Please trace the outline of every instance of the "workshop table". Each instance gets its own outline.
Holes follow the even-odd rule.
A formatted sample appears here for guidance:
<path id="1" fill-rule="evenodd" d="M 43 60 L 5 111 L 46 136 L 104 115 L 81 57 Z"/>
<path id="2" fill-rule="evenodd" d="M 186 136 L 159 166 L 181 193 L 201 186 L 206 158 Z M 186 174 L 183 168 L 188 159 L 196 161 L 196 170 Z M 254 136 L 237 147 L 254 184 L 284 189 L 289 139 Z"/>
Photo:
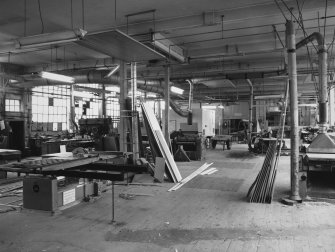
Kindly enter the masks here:
<path id="1" fill-rule="evenodd" d="M 21 151 L 17 150 L 7 149 L 0 149 L 0 164 L 4 164 L 8 161 L 13 160 L 17 160 L 19 163 L 21 160 Z M 7 172 L 5 171 L 0 171 L 0 179 L 7 178 Z"/>

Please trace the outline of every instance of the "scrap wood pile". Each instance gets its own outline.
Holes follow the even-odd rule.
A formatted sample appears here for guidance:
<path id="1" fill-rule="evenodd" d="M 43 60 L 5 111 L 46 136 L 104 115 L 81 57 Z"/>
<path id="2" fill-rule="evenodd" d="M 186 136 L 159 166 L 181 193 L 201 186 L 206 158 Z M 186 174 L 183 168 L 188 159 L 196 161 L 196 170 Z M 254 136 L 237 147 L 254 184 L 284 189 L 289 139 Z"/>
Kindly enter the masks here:
<path id="1" fill-rule="evenodd" d="M 168 178 L 172 181 L 176 183 L 182 180 L 181 176 L 178 168 L 171 153 L 167 143 L 164 137 L 156 117 L 151 107 L 147 104 L 142 102 L 141 105 L 143 116 L 144 122 L 149 140 L 150 147 L 154 158 L 160 157 L 165 159 L 165 173 Z"/>

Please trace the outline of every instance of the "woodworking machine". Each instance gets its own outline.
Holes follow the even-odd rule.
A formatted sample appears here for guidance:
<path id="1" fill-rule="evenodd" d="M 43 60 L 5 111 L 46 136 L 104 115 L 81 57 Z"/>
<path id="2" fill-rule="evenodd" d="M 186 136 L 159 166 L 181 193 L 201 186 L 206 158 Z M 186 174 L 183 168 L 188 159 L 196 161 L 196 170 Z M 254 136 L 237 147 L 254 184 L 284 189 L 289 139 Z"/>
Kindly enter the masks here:
<path id="1" fill-rule="evenodd" d="M 97 194 L 97 189 L 101 180 L 117 181 L 122 181 L 128 177 L 128 172 L 147 172 L 149 168 L 145 165 L 134 165 L 126 164 L 126 159 L 122 157 L 123 153 L 119 152 L 97 152 L 95 153 L 78 155 L 73 157 L 72 153 L 56 153 L 54 157 L 45 158 L 40 160 L 36 160 L 20 162 L 16 162 L 0 165 L 0 171 L 11 172 L 15 172 L 19 174 L 25 173 L 27 175 L 23 179 L 23 208 L 51 211 L 55 211 L 58 208 L 86 198 L 88 196 Z M 75 182 L 67 186 L 59 186 L 60 178 L 64 179 L 69 179 Z"/>
<path id="2" fill-rule="evenodd" d="M 313 139 L 311 143 L 306 149 L 306 154 L 301 155 L 299 164 L 300 178 L 300 195 L 303 200 L 308 196 L 325 197 L 329 197 L 332 193 L 335 197 L 335 181 L 334 177 L 335 163 L 335 143 L 333 137 L 327 131 L 326 123 L 327 121 L 327 103 L 321 103 L 320 101 L 319 106 L 320 122 L 318 135 Z M 322 92 L 326 94 L 328 92 Z"/>

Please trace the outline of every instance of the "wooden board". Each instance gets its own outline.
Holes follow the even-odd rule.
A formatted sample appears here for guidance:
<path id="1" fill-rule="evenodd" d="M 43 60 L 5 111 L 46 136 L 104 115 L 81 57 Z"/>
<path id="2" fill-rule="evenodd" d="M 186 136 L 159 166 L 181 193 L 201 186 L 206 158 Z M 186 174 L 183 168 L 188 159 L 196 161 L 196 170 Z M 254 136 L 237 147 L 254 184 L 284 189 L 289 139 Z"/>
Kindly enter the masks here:
<path id="1" fill-rule="evenodd" d="M 208 168 L 208 167 L 212 165 L 213 163 L 208 164 L 206 163 L 199 168 L 188 176 L 178 183 L 168 190 L 169 192 L 174 191 L 180 188 L 185 184 L 198 175 Z"/>
<path id="2" fill-rule="evenodd" d="M 152 108 L 145 103 L 141 103 L 142 108 L 148 121 L 150 127 L 152 131 L 158 146 L 166 162 L 166 164 L 173 180 L 173 182 L 177 182 L 181 181 L 182 178 L 178 168 L 174 160 L 166 141 L 164 137 L 158 122 Z"/>
<path id="3" fill-rule="evenodd" d="M 158 181 L 163 182 L 164 180 L 165 164 L 165 159 L 161 157 L 156 157 L 155 164 L 154 176 Z"/>
<path id="4" fill-rule="evenodd" d="M 158 144 L 161 149 L 162 154 L 168 166 L 168 168 L 170 172 L 173 176 L 174 178 L 174 182 L 178 182 L 182 180 L 182 178 L 178 168 L 170 151 L 168 147 L 162 132 L 161 130 L 155 130 L 153 134 L 157 136 L 158 142 L 160 144 Z"/>

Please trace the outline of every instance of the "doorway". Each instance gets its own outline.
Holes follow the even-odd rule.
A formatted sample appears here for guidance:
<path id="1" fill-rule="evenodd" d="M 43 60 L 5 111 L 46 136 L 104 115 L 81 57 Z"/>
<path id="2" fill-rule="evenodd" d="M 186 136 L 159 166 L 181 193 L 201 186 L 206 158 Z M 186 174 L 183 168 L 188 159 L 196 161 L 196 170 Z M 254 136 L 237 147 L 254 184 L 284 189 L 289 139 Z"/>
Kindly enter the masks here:
<path id="1" fill-rule="evenodd" d="M 9 126 L 11 127 L 12 131 L 9 135 L 9 139 L 8 148 L 11 149 L 19 150 L 23 153 L 24 153 L 25 145 L 25 138 L 24 121 L 9 121 Z"/>

